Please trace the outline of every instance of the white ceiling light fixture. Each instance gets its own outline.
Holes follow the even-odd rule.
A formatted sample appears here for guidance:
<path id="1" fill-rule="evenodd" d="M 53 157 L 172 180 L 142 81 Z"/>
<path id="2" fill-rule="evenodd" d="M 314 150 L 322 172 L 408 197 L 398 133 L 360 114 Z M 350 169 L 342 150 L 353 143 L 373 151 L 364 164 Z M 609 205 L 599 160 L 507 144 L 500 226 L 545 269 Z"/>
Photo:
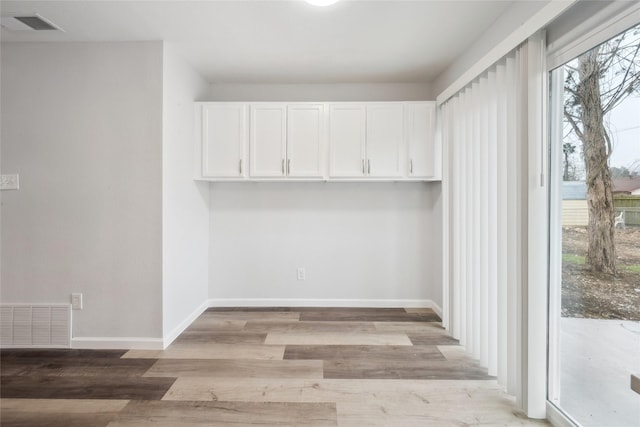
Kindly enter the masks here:
<path id="1" fill-rule="evenodd" d="M 339 0 L 304 0 L 308 3 L 314 6 L 322 7 L 329 6 L 336 3 Z"/>

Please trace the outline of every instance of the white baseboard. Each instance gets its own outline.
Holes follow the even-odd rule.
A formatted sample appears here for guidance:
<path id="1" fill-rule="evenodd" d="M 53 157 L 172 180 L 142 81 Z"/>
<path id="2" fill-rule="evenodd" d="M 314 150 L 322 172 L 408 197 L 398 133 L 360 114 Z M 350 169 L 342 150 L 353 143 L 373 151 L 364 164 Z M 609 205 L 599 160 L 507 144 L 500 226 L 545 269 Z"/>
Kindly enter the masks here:
<path id="1" fill-rule="evenodd" d="M 208 299 L 208 307 L 343 307 L 372 308 L 432 308 L 441 318 L 442 314 L 442 310 L 433 300 L 424 299 L 324 299 L 243 299 Z"/>
<path id="2" fill-rule="evenodd" d="M 546 418 L 553 426 L 558 427 L 576 427 L 578 424 L 574 422 L 549 401 L 546 401 Z"/>
<path id="3" fill-rule="evenodd" d="M 164 336 L 163 343 L 163 349 L 167 348 L 179 335 L 209 307 L 208 301 L 205 301 L 197 308 L 186 318 L 176 327 L 168 334 Z"/>
<path id="4" fill-rule="evenodd" d="M 27 345 L 8 345 L 2 344 L 4 345 L 0 345 L 0 349 L 67 349 L 71 348 L 69 346 L 61 345 L 31 345 L 33 344 Z"/>
<path id="5" fill-rule="evenodd" d="M 440 318 L 441 319 L 443 318 L 443 314 L 442 309 L 439 305 L 434 302 L 430 300 L 428 300 L 430 303 L 430 305 L 425 307 L 426 308 L 431 308 Z"/>
<path id="6" fill-rule="evenodd" d="M 208 301 L 205 301 L 168 334 L 163 338 L 129 337 L 119 337 L 115 338 L 109 337 L 74 337 L 71 341 L 71 348 L 78 349 L 100 349 L 129 350 L 133 349 L 138 350 L 162 350 L 169 346 L 187 327 L 209 307 Z"/>
<path id="7" fill-rule="evenodd" d="M 163 339 L 159 338 L 129 337 L 119 337 L 115 338 L 109 337 L 76 337 L 71 339 L 71 348 L 76 349 L 102 349 L 125 350 L 135 349 L 138 350 L 163 350 Z"/>

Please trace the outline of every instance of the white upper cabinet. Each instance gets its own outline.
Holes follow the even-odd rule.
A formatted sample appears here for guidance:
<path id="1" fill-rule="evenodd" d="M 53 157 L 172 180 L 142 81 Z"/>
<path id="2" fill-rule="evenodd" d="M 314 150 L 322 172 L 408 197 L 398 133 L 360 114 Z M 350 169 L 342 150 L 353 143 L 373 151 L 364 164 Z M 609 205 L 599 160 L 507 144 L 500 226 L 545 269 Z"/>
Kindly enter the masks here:
<path id="1" fill-rule="evenodd" d="M 400 103 L 381 103 L 367 105 L 366 134 L 366 174 L 371 177 L 394 178 L 402 176 L 401 163 L 401 155 L 404 144 L 404 105 Z"/>
<path id="2" fill-rule="evenodd" d="M 436 169 L 435 120 L 436 106 L 434 102 L 409 103 L 406 107 L 408 142 L 408 178 L 434 178 L 436 175 Z"/>
<path id="3" fill-rule="evenodd" d="M 402 149 L 404 145 L 404 107 L 402 103 L 372 103 L 370 104 L 334 104 L 330 105 L 329 130 L 330 152 L 330 177 L 337 178 L 356 178 L 363 177 L 386 178 L 397 178 L 402 177 L 401 161 Z"/>
<path id="4" fill-rule="evenodd" d="M 286 174 L 290 177 L 313 178 L 322 178 L 324 158 L 323 154 L 324 118 L 324 104 L 297 104 L 287 106 L 287 145 Z"/>
<path id="5" fill-rule="evenodd" d="M 243 176 L 246 165 L 244 154 L 247 130 L 246 116 L 247 112 L 246 106 L 242 104 L 201 104 L 202 159 L 202 176 L 209 178 L 235 178 Z"/>
<path id="6" fill-rule="evenodd" d="M 365 173 L 365 146 L 366 124 L 366 107 L 362 104 L 334 104 L 329 106 L 329 134 L 330 154 L 329 173 L 330 177 L 344 178 L 363 177 Z"/>
<path id="7" fill-rule="evenodd" d="M 253 177 L 260 177 L 264 178 L 275 177 L 284 177 L 286 173 L 286 117 L 287 109 L 286 104 L 266 103 L 258 105 L 252 105 L 251 112 L 250 159 L 251 157 L 250 175 Z"/>
<path id="8" fill-rule="evenodd" d="M 441 149 L 435 136 L 436 118 L 436 103 L 425 102 L 346 102 L 324 103 L 300 102 L 283 103 L 267 102 L 204 102 L 196 104 L 196 147 L 195 151 L 196 179 L 213 180 L 376 180 L 439 180 L 441 173 Z"/>

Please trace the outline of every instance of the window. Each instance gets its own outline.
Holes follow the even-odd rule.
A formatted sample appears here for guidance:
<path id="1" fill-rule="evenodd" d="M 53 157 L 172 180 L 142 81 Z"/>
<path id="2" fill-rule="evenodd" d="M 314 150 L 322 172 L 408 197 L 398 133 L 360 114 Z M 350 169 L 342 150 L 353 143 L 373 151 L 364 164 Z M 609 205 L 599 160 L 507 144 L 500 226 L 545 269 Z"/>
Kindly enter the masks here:
<path id="1" fill-rule="evenodd" d="M 550 402 L 581 426 L 636 426 L 640 417 L 640 397 L 630 389 L 630 374 L 640 372 L 640 233 L 640 24 L 593 48 L 552 71 L 551 80 L 550 242 L 549 377 L 548 397 Z"/>

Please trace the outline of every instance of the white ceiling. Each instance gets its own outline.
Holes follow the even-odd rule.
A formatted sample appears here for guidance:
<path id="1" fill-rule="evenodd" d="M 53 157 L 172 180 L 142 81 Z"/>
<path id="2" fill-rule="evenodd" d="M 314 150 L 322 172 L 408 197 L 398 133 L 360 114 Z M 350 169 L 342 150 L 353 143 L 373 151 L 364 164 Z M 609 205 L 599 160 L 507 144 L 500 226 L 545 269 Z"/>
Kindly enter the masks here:
<path id="1" fill-rule="evenodd" d="M 10 32 L 3 28 L 1 36 L 3 42 L 26 41 L 113 41 L 164 40 L 173 44 L 188 62 L 212 83 L 305 83 L 368 82 L 373 83 L 430 82 L 478 39 L 514 1 L 498 0 L 445 1 L 423 0 L 345 0 L 325 8 L 312 7 L 301 0 L 276 1 L 266 0 L 220 0 L 208 1 L 1 1 L 0 8 L 2 16 L 38 13 L 63 28 L 66 32 Z"/>

